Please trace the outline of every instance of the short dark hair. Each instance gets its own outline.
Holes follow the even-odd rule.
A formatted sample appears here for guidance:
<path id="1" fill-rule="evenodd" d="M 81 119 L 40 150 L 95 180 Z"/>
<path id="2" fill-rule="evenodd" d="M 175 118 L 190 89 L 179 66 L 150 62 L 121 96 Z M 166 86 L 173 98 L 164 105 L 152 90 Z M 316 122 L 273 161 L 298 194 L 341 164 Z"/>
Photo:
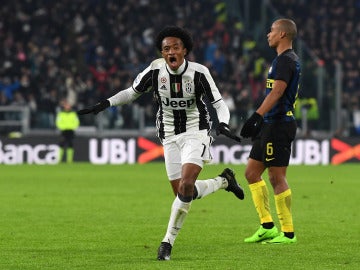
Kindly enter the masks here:
<path id="1" fill-rule="evenodd" d="M 164 28 L 158 33 L 155 43 L 157 48 L 161 53 L 162 49 L 162 42 L 164 38 L 169 37 L 174 37 L 178 38 L 183 42 L 184 46 L 187 50 L 187 54 L 188 52 L 189 54 L 193 47 L 193 40 L 190 33 L 186 30 L 182 28 L 175 26 L 168 26 Z"/>
<path id="2" fill-rule="evenodd" d="M 294 40 L 296 38 L 297 34 L 297 27 L 294 21 L 290 19 L 285 18 L 281 18 L 276 21 L 279 22 L 281 28 L 286 34 L 290 40 Z"/>

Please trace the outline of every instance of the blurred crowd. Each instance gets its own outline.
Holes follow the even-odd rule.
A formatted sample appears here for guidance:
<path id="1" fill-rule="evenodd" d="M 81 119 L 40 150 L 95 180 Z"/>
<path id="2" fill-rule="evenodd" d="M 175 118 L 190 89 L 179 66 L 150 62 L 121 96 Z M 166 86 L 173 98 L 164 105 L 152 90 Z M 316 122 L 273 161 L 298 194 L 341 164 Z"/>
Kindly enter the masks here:
<path id="1" fill-rule="evenodd" d="M 179 25 L 191 30 L 196 46 L 189 57 L 208 66 L 233 114 L 235 124 L 247 112 L 260 97 L 262 86 L 265 61 L 255 49 L 250 36 L 246 36 L 241 22 L 227 15 L 225 3 L 217 1 L 172 1 L 126 0 L 122 1 L 110 0 L 105 1 L 95 0 L 64 0 L 60 1 L 32 0 L 23 1 L 13 0 L 0 7 L 0 60 L 0 105 L 29 105 L 32 112 L 31 128 L 53 128 L 56 110 L 62 99 L 67 99 L 76 110 L 93 104 L 99 100 L 114 94 L 117 90 L 127 88 L 138 73 L 159 55 L 153 43 L 157 32 L 167 25 Z M 152 96 L 144 96 L 131 105 L 127 105 L 110 110 L 106 128 L 132 128 L 136 120 L 138 107 L 145 107 L 146 123 L 154 125 L 153 115 L 156 109 L 151 101 Z M 92 125 L 94 118 L 81 118 L 82 125 Z"/>
<path id="2" fill-rule="evenodd" d="M 186 0 L 164 1 L 136 0 L 63 0 L 59 1 L 37 0 L 5 0 L 0 9 L 0 105 L 13 105 L 28 106 L 31 110 L 31 128 L 55 128 L 55 115 L 62 100 L 66 99 L 75 110 L 91 105 L 129 86 L 138 72 L 142 70 L 154 59 L 160 56 L 153 43 L 157 32 L 167 25 L 176 25 L 184 27 L 192 32 L 195 43 L 194 50 L 188 59 L 199 62 L 208 66 L 231 112 L 231 126 L 238 127 L 263 98 L 264 80 L 269 63 L 257 46 L 253 36 L 244 27 L 242 20 L 238 17 L 230 15 L 226 8 L 226 1 L 202 0 L 194 1 Z M 359 61 L 360 26 L 357 22 L 359 11 L 359 0 L 319 1 L 274 0 L 273 5 L 279 12 L 295 19 L 299 25 L 300 35 L 316 54 L 326 62 L 343 61 L 345 70 L 345 91 L 351 98 L 351 102 L 359 101 Z M 136 128 L 139 107 L 144 109 L 146 125 L 153 126 L 155 109 L 151 95 L 145 95 L 132 104 L 110 109 L 107 113 L 105 128 Z M 81 118 L 81 126 L 93 125 L 95 120 L 93 116 Z"/>

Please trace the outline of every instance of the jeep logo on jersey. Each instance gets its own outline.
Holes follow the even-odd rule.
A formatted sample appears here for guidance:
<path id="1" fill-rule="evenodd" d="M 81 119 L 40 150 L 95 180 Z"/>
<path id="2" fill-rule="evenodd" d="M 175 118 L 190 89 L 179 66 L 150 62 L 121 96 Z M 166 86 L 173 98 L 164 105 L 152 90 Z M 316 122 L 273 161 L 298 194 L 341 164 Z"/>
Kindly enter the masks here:
<path id="1" fill-rule="evenodd" d="M 195 99 L 175 98 L 170 99 L 167 97 L 166 97 L 162 99 L 162 104 L 167 107 L 171 107 L 172 109 L 179 110 L 187 108 L 193 108 L 195 104 Z"/>

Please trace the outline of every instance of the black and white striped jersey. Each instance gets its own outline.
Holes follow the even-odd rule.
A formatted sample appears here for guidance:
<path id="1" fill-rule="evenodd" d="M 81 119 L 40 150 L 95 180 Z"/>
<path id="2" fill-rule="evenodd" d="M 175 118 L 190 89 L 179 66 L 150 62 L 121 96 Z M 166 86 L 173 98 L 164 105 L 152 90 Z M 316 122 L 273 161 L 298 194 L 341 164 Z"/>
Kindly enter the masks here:
<path id="1" fill-rule="evenodd" d="M 210 121 L 209 114 L 203 99 L 206 96 L 209 102 L 213 105 L 222 99 L 221 95 L 207 67 L 197 63 L 185 60 L 179 69 L 175 72 L 167 68 L 166 61 L 162 58 L 153 61 L 145 70 L 138 74 L 132 85 L 133 90 L 138 94 L 150 91 L 154 91 L 154 95 L 159 105 L 156 122 L 159 138 L 163 139 L 169 136 L 189 131 L 196 131 L 205 129 L 210 130 Z"/>

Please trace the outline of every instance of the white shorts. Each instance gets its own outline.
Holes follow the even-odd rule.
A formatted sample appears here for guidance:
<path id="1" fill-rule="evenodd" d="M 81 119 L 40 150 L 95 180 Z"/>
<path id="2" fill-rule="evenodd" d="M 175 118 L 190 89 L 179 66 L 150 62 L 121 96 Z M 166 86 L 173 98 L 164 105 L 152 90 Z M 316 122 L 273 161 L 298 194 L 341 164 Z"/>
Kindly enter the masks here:
<path id="1" fill-rule="evenodd" d="M 210 148 L 213 138 L 209 135 L 207 130 L 202 130 L 198 131 L 188 132 L 172 136 L 169 138 L 163 140 L 165 162 L 167 174 L 170 181 L 181 178 L 182 165 L 186 163 L 191 163 L 203 167 L 204 163 L 209 163 L 212 159 Z"/>

